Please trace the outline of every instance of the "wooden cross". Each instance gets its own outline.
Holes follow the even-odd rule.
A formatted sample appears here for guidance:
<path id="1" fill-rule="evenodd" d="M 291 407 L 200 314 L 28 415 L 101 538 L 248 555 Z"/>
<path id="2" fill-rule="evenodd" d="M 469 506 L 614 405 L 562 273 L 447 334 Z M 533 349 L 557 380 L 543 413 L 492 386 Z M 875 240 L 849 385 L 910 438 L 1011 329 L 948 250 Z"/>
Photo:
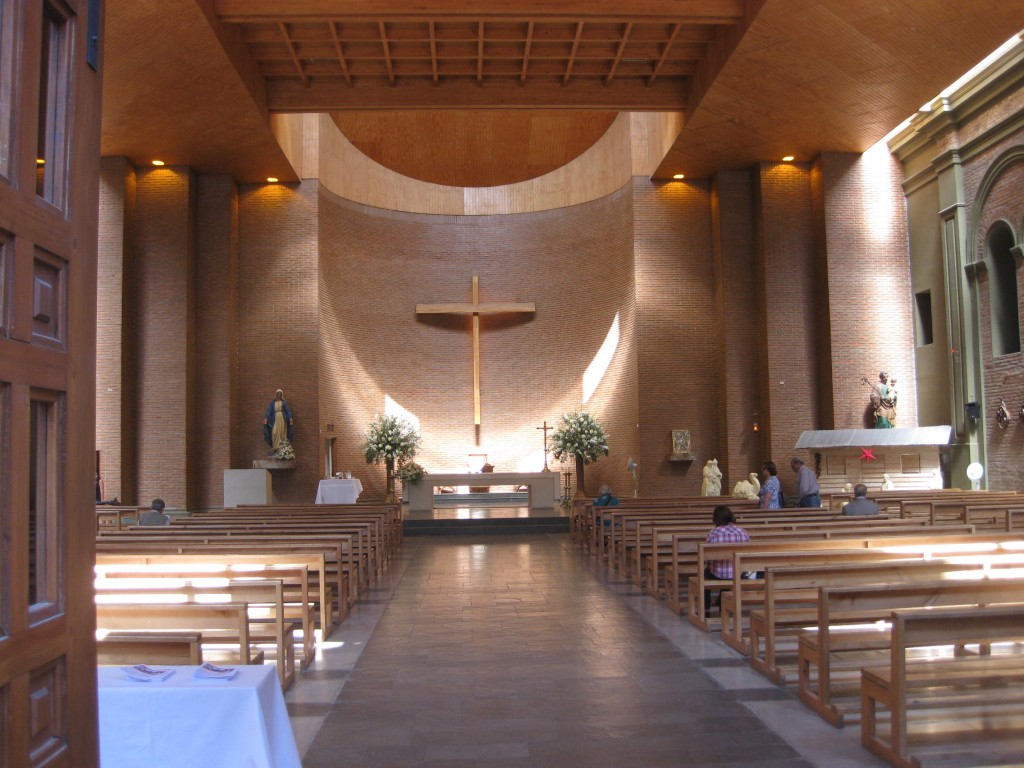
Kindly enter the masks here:
<path id="1" fill-rule="evenodd" d="M 555 428 L 547 425 L 545 420 L 542 427 L 537 427 L 538 430 L 543 430 L 544 442 L 543 444 L 544 448 L 544 463 L 543 472 L 550 472 L 547 461 L 547 432 Z"/>
<path id="2" fill-rule="evenodd" d="M 451 314 L 472 316 L 473 360 L 474 424 L 479 427 L 481 421 L 480 394 L 480 330 L 479 321 L 480 315 L 488 315 L 512 313 L 532 313 L 536 311 L 534 303 L 515 303 L 505 302 L 479 303 L 479 280 L 477 275 L 472 276 L 472 303 L 420 304 L 416 306 L 416 314 Z"/>

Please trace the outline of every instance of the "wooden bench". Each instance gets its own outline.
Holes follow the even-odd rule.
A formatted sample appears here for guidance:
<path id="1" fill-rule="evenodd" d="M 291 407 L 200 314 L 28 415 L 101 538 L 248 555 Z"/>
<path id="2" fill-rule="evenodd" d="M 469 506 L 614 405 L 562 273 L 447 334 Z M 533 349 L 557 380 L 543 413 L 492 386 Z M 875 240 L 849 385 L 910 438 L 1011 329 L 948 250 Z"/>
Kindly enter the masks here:
<path id="1" fill-rule="evenodd" d="M 201 634 L 204 659 L 240 664 L 264 664 L 265 653 L 254 646 L 250 638 L 247 606 L 243 603 L 177 603 L 168 605 L 112 604 L 96 604 L 97 631 L 102 633 L 112 631 L 153 632 L 157 634 L 168 631 L 193 631 Z"/>
<path id="2" fill-rule="evenodd" d="M 282 690 L 286 690 L 295 682 L 296 662 L 294 630 L 301 624 L 286 617 L 283 585 L 281 580 L 231 581 L 213 586 L 193 582 L 173 583 L 164 579 L 159 584 L 133 585 L 122 579 L 96 579 L 96 605 L 168 605 L 170 600 L 184 599 L 187 604 L 216 604 L 217 598 L 232 603 L 246 605 L 249 624 L 249 641 L 257 648 L 263 647 L 265 654 L 275 661 Z"/>
<path id="3" fill-rule="evenodd" d="M 257 582 L 265 580 L 278 581 L 282 586 L 284 614 L 285 618 L 296 623 L 301 633 L 301 644 L 297 641 L 300 668 L 305 670 L 316 658 L 316 604 L 310 591 L 307 567 L 275 567 L 258 571 L 232 572 L 216 565 L 205 571 L 191 570 L 174 570 L 167 566 L 156 568 L 124 566 L 119 568 L 101 567 L 101 576 L 97 580 L 97 590 L 101 589 L 104 583 L 111 588 L 117 588 L 118 584 L 151 587 L 158 592 L 192 584 L 206 586 L 225 584 L 233 581 L 238 583 Z"/>
<path id="4" fill-rule="evenodd" d="M 186 631 L 153 633 L 120 631 L 107 633 L 97 639 L 97 665 L 124 665 L 129 666 L 137 664 L 158 665 L 199 665 L 203 663 L 201 633 Z"/>
<path id="5" fill-rule="evenodd" d="M 122 530 L 129 525 L 130 520 L 132 525 L 137 521 L 140 514 L 148 507 L 126 506 L 98 505 L 96 508 L 97 532 L 108 530 Z"/>
<path id="6" fill-rule="evenodd" d="M 818 624 L 818 588 L 884 583 L 931 581 L 985 569 L 993 571 L 1020 566 L 1020 558 L 1016 556 L 997 556 L 985 564 L 944 560 L 886 561 L 857 564 L 824 564 L 768 567 L 765 573 L 763 606 L 750 611 L 750 661 L 753 668 L 777 684 L 796 680 L 797 662 L 797 639 L 799 629 Z"/>
<path id="7" fill-rule="evenodd" d="M 270 550 L 256 553 L 222 553 L 214 552 L 183 554 L 176 551 L 160 551 L 145 553 L 133 552 L 124 547 L 108 551 L 98 551 L 96 557 L 96 576 L 109 578 L 112 574 L 128 572 L 148 572 L 191 573 L 193 578 L 203 575 L 226 576 L 232 578 L 257 576 L 280 579 L 287 587 L 290 577 L 287 572 L 297 569 L 304 575 L 291 582 L 293 593 L 288 600 L 303 602 L 313 606 L 312 618 L 318 625 L 323 639 L 329 637 L 335 624 L 332 620 L 332 590 L 326 574 L 325 556 L 321 553 L 276 553 Z M 316 581 L 310 583 L 311 574 Z"/>
<path id="8" fill-rule="evenodd" d="M 894 609 L 934 606 L 975 606 L 1020 600 L 1024 594 L 1024 579 L 988 579 L 971 581 L 953 580 L 893 583 L 840 587 L 822 587 L 819 594 L 817 627 L 799 632 L 799 697 L 804 703 L 832 725 L 841 727 L 851 715 L 857 715 L 860 698 L 860 668 L 869 663 L 877 663 L 878 652 L 890 649 L 891 635 L 886 622 Z"/>
<path id="9" fill-rule="evenodd" d="M 978 643 L 1019 642 L 1024 640 L 1024 603 L 1011 605 L 963 608 L 902 609 L 891 612 L 892 641 L 888 665 L 867 667 L 862 671 L 861 694 L 862 715 L 861 736 L 863 746 L 894 766 L 920 766 L 919 754 L 940 749 L 945 756 L 965 747 L 971 749 L 972 765 L 977 765 L 978 752 L 1004 751 L 1015 763 L 1024 751 L 1024 654 L 965 656 L 937 659 L 912 659 L 909 654 L 917 648 Z M 879 731 L 879 710 L 889 710 L 889 734 Z M 911 716 L 928 717 L 911 732 Z"/>

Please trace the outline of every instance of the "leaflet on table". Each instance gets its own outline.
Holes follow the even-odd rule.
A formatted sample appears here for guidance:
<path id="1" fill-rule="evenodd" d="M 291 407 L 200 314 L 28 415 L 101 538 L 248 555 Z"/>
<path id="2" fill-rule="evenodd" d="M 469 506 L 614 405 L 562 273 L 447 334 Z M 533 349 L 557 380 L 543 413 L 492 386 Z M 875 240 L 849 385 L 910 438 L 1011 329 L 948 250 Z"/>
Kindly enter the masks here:
<path id="1" fill-rule="evenodd" d="M 147 682 L 154 681 L 158 682 L 164 680 L 174 673 L 174 668 L 153 668 L 143 664 L 121 668 L 131 680 L 143 682 Z"/>
<path id="2" fill-rule="evenodd" d="M 211 664 L 213 663 L 206 662 L 195 671 L 195 679 L 223 679 L 228 680 L 233 678 L 238 674 L 238 669 L 234 667 L 222 667 Z"/>

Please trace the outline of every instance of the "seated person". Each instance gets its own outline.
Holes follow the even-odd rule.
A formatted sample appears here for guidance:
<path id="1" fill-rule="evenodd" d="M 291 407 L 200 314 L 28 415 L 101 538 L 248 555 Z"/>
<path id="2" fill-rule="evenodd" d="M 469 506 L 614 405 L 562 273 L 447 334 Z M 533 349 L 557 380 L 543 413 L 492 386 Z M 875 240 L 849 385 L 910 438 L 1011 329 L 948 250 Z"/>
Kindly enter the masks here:
<path id="1" fill-rule="evenodd" d="M 724 543 L 745 542 L 750 540 L 746 530 L 736 525 L 734 515 L 729 507 L 724 505 L 719 505 L 713 509 L 713 522 L 715 526 L 707 535 L 706 542 L 713 543 Z M 725 580 L 733 580 L 734 572 L 733 560 L 710 560 L 706 562 L 704 575 L 706 579 Z M 711 590 L 707 588 L 704 592 L 704 598 L 705 614 L 711 608 Z"/>
<path id="2" fill-rule="evenodd" d="M 469 493 L 487 493 L 491 491 L 491 486 L 469 486 Z M 480 473 L 494 473 L 494 465 L 489 463 L 484 463 L 481 467 Z"/>
<path id="3" fill-rule="evenodd" d="M 610 485 L 604 484 L 599 489 L 599 496 L 595 499 L 594 504 L 596 506 L 616 506 L 620 503 L 618 498 L 613 495 Z"/>
<path id="4" fill-rule="evenodd" d="M 843 507 L 842 514 L 851 516 L 856 515 L 876 515 L 880 512 L 878 504 L 867 499 L 867 487 L 864 483 L 859 483 L 853 488 L 854 498 Z"/>
<path id="5" fill-rule="evenodd" d="M 137 525 L 170 525 L 170 517 L 164 513 L 165 503 L 161 498 L 155 498 L 151 503 L 151 508 L 140 515 L 138 521 Z"/>

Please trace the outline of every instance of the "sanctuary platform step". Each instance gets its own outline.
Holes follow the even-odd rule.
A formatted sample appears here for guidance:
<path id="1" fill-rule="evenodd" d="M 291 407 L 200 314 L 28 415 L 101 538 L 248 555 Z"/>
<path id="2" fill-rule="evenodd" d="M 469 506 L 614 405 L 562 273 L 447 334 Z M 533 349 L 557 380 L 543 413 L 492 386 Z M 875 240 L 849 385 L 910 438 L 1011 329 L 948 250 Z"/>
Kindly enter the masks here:
<path id="1" fill-rule="evenodd" d="M 566 533 L 569 529 L 569 517 L 562 509 L 546 510 L 530 510 L 527 506 L 501 505 L 494 504 L 493 500 L 486 504 L 467 500 L 467 495 L 462 495 L 460 504 L 439 504 L 431 511 L 406 511 L 404 526 L 405 535 L 414 536 L 439 535 L 490 535 L 544 533 Z"/>

